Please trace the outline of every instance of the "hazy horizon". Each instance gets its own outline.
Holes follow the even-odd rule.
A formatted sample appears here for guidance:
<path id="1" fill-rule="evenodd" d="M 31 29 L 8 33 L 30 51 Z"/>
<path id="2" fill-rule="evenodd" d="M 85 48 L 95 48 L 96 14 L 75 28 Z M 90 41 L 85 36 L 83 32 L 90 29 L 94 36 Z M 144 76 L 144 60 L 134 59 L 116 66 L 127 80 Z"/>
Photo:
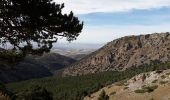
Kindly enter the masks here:
<path id="1" fill-rule="evenodd" d="M 78 38 L 72 43 L 88 43 L 97 44 L 106 43 L 118 38 L 129 35 L 149 34 L 157 32 L 170 32 L 170 29 L 166 28 L 170 26 L 170 1 L 168 0 L 126 0 L 128 1 L 120 0 L 105 0 L 107 1 L 102 0 L 98 1 L 98 0 L 83 1 L 77 0 L 54 0 L 58 3 L 65 3 L 64 13 L 68 13 L 72 10 L 77 17 L 82 21 L 84 21 L 84 28 L 82 32 Z M 66 41 L 64 38 L 63 39 L 59 39 L 59 42 L 65 43 Z"/>

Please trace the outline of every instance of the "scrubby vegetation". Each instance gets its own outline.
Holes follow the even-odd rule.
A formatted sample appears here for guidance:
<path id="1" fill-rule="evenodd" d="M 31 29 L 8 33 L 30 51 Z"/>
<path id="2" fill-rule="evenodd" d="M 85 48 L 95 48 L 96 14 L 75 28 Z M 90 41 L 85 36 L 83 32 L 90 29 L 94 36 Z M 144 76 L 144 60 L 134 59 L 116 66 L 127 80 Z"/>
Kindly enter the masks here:
<path id="1" fill-rule="evenodd" d="M 35 86 L 31 87 L 31 88 L 27 90 L 22 92 L 23 93 L 17 94 L 17 100 L 53 100 L 53 98 L 52 93 L 51 93 L 44 88 L 39 86 Z"/>
<path id="2" fill-rule="evenodd" d="M 137 93 L 145 93 L 146 91 L 142 89 L 138 89 L 133 92 Z"/>
<path id="3" fill-rule="evenodd" d="M 30 87 L 30 88 L 23 91 L 15 94 L 11 92 L 7 89 L 6 90 L 5 84 L 4 86 L 1 82 L 0 85 L 0 100 L 53 100 L 53 96 L 51 92 L 48 91 L 43 87 L 38 86 L 38 85 Z"/>
<path id="4" fill-rule="evenodd" d="M 153 80 L 152 83 L 155 83 L 159 80 Z"/>
<path id="5" fill-rule="evenodd" d="M 164 75 L 162 75 L 161 78 L 164 79 L 167 77 Z"/>
<path id="6" fill-rule="evenodd" d="M 124 71 L 119 72 L 115 71 L 104 72 L 96 74 L 87 75 L 83 76 L 71 77 L 64 77 L 64 78 L 57 76 L 39 79 L 35 80 L 36 79 L 17 83 L 8 84 L 7 87 L 11 90 L 18 94 L 28 89 L 33 85 L 38 85 L 42 87 L 44 87 L 49 91 L 53 93 L 54 100 L 80 100 L 85 96 L 97 91 L 103 87 L 113 83 L 116 82 L 126 79 L 130 78 L 140 73 L 156 70 L 169 69 L 170 69 L 170 62 L 165 62 L 167 63 L 158 64 L 144 65 L 136 68 L 134 67 L 130 69 L 128 69 Z M 152 88 L 151 89 L 152 91 Z"/>
<path id="7" fill-rule="evenodd" d="M 124 87 L 124 90 L 128 89 L 130 87 Z"/>
<path id="8" fill-rule="evenodd" d="M 170 71 L 169 73 L 166 73 L 166 75 L 170 75 Z"/>
<path id="9" fill-rule="evenodd" d="M 156 85 L 152 85 L 154 86 L 145 86 L 141 88 L 143 89 L 138 89 L 133 92 L 137 93 L 141 93 L 152 92 L 159 87 Z"/>
<path id="10" fill-rule="evenodd" d="M 115 95 L 117 93 L 114 91 L 109 94 L 111 95 Z"/>
<path id="11" fill-rule="evenodd" d="M 160 84 L 164 84 L 168 83 L 168 81 L 160 81 Z"/>
<path id="12" fill-rule="evenodd" d="M 109 97 L 103 89 L 101 93 L 99 96 L 98 100 L 109 100 Z"/>

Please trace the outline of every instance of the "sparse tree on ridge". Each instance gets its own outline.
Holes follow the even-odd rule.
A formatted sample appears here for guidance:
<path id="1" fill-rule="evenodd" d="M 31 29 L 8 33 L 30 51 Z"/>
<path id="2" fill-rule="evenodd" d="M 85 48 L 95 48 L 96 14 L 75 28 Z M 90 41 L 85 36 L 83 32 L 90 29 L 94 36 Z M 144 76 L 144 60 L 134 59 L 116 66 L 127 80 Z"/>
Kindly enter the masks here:
<path id="1" fill-rule="evenodd" d="M 0 59 L 11 61 L 15 61 L 17 57 L 26 56 L 24 55 L 31 54 L 42 54 L 45 52 L 49 52 L 53 45 L 53 43 L 57 42 L 58 37 L 66 37 L 68 41 L 72 41 L 76 39 L 79 35 L 79 34 L 82 30 L 83 26 L 83 22 L 80 22 L 78 18 L 74 16 L 73 11 L 68 14 L 63 14 L 62 11 L 63 7 L 64 9 L 64 4 L 57 4 L 52 0 L 1 0 L 0 3 L 0 44 L 3 45 L 9 44 L 12 45 L 12 49 L 9 50 L 5 49 L 2 54 L 2 50 L 0 53 Z M 33 44 L 37 46 L 35 48 Z"/>

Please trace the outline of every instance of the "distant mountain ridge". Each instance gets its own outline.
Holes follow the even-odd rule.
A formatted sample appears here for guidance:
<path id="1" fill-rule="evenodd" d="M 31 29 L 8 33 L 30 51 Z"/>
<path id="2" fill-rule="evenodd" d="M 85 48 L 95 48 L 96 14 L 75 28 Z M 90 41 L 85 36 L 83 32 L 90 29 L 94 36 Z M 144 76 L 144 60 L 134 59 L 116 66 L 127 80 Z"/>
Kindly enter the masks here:
<path id="1" fill-rule="evenodd" d="M 63 55 L 70 58 L 77 60 L 79 60 L 85 57 L 96 50 L 97 49 L 87 49 L 89 48 L 85 49 L 75 49 L 77 48 L 73 49 L 72 48 L 68 49 L 56 49 L 51 52 L 55 52 L 61 55 Z"/>
<path id="2" fill-rule="evenodd" d="M 52 72 L 54 72 L 56 70 L 61 69 L 67 66 L 68 66 L 73 63 L 77 61 L 76 60 L 65 56 L 61 55 L 57 53 L 49 53 L 45 54 L 42 56 L 35 58 L 36 62 L 37 62 L 46 68 L 47 68 Z"/>
<path id="3" fill-rule="evenodd" d="M 119 71 L 124 70 L 131 67 L 137 67 L 144 64 L 159 63 L 163 62 L 168 61 L 170 60 L 170 33 L 166 32 L 168 33 L 157 33 L 145 35 L 133 36 L 128 36 L 124 37 L 114 40 L 98 50 L 87 57 L 65 69 L 63 73 L 64 76 L 70 75 L 74 76 L 79 75 L 83 75 L 92 73 L 96 73 L 106 71 L 118 70 Z"/>

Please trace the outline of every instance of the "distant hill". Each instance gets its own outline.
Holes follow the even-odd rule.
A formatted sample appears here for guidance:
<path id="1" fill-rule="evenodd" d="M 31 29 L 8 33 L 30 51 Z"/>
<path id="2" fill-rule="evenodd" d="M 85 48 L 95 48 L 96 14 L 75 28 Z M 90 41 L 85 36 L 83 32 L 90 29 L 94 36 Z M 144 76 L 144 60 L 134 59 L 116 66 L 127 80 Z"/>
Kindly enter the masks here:
<path id="1" fill-rule="evenodd" d="M 71 64 L 77 61 L 73 59 L 56 53 L 50 53 L 48 54 L 44 54 L 43 56 L 37 57 L 34 56 L 35 61 L 39 64 L 45 67 L 46 68 L 48 68 L 51 72 L 55 72 L 53 71 L 58 70 L 70 65 Z"/>
<path id="2" fill-rule="evenodd" d="M 93 44 L 77 43 L 57 43 L 59 44 L 54 44 L 54 48 L 51 50 L 52 52 L 60 54 L 68 57 L 71 58 L 78 60 L 79 60 L 85 57 L 91 53 L 95 51 L 104 45 L 105 44 Z"/>
<path id="3" fill-rule="evenodd" d="M 58 53 L 58 54 L 66 56 L 73 59 L 79 60 L 85 57 L 96 50 L 98 49 L 91 49 L 89 48 L 85 49 L 87 48 L 83 49 L 84 48 L 81 49 L 77 48 L 79 49 L 75 48 L 67 48 L 63 49 L 65 48 L 61 49 L 62 48 L 58 49 L 60 48 L 53 50 L 52 52 Z"/>
<path id="4" fill-rule="evenodd" d="M 0 67 L 0 81 L 4 82 L 6 83 L 19 81 L 31 79 L 44 77 L 51 76 L 55 73 L 55 71 L 63 68 L 75 62 L 76 60 L 70 58 L 54 53 L 48 53 L 50 54 L 45 54 L 42 56 L 34 56 L 30 55 L 25 58 L 24 60 L 14 67 L 11 68 L 11 66 L 3 65 L 3 62 L 0 63 L 2 63 Z"/>
<path id="5" fill-rule="evenodd" d="M 92 73 L 96 73 L 106 71 L 115 71 L 113 70 L 119 71 L 127 69 L 133 67 L 137 67 L 141 65 L 155 63 L 161 63 L 170 60 L 170 34 L 168 33 L 156 33 L 152 34 L 135 36 L 128 36 L 124 37 L 114 40 L 106 45 L 95 52 L 84 58 L 78 62 L 65 69 L 63 73 L 64 76 L 69 75 L 74 75 L 72 76 L 78 75 L 82 75 Z"/>

